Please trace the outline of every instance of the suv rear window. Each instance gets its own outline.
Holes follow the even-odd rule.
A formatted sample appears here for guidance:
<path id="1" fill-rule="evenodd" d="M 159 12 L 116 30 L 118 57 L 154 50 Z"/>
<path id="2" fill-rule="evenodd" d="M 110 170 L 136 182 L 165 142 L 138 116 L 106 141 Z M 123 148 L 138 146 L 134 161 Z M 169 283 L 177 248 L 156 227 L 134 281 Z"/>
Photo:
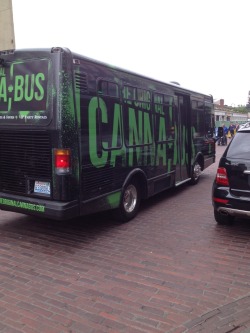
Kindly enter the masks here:
<path id="1" fill-rule="evenodd" d="M 250 159 L 250 132 L 244 132 L 238 132 L 231 143 L 227 152 L 227 157 L 234 158 L 246 159 Z"/>

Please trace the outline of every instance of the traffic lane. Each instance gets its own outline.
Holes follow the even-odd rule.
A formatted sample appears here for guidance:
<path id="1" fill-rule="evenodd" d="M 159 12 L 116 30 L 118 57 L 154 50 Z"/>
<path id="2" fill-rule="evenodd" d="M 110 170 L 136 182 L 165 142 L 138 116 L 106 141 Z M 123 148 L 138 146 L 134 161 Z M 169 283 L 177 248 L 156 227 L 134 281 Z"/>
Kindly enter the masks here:
<path id="1" fill-rule="evenodd" d="M 211 203 L 211 185 L 217 169 L 214 164 L 204 172 L 200 182 L 196 187 L 186 185 L 159 195 L 145 202 L 139 215 L 131 222 L 124 224 L 117 223 L 110 219 L 109 213 L 86 217 L 67 222 L 54 222 L 7 212 L 0 212 L 0 231 L 1 235 L 0 252 L 0 331 L 15 329 L 19 332 L 142 332 L 183 332 L 198 318 L 211 311 L 245 296 L 249 290 L 250 227 L 247 221 L 240 220 L 231 227 L 217 226 L 213 218 L 213 211 Z"/>

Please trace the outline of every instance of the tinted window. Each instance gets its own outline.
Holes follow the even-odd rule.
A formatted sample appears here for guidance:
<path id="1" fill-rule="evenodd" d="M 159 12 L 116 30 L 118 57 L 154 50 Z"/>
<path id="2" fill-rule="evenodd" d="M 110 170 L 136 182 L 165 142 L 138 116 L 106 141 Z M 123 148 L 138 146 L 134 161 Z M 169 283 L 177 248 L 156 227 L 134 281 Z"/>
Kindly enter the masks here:
<path id="1" fill-rule="evenodd" d="M 194 138 L 201 137 L 203 134 L 204 136 L 204 107 L 203 102 L 202 102 L 194 100 L 192 102 L 192 124 L 194 128 L 193 135 Z"/>
<path id="2" fill-rule="evenodd" d="M 229 147 L 227 154 L 227 156 L 233 158 L 250 159 L 250 132 L 238 132 L 236 136 L 234 138 L 230 146 Z"/>
<path id="3" fill-rule="evenodd" d="M 113 97 L 119 97 L 119 92 L 118 85 L 115 83 L 109 81 L 101 80 L 98 83 L 98 91 L 99 95 L 101 95 Z"/>
<path id="4" fill-rule="evenodd" d="M 0 121 L 1 125 L 13 124 L 24 125 L 47 125 L 50 120 L 51 112 L 52 85 L 49 79 L 50 71 L 52 67 L 50 61 L 47 59 L 32 59 L 28 60 L 17 60 L 12 63 L 8 63 L 7 67 L 1 67 L 0 78 Z"/>

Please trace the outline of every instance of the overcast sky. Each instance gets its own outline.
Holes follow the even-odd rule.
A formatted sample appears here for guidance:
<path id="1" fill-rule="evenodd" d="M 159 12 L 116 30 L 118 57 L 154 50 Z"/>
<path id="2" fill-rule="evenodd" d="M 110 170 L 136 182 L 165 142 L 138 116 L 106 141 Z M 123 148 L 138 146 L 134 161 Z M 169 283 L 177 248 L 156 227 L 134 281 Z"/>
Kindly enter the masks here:
<path id="1" fill-rule="evenodd" d="M 248 98 L 248 93 L 250 89 L 249 58 L 249 0 L 243 0 L 105 0 L 44 0 L 40 1 L 30 0 L 12 0 L 16 44 L 16 48 L 38 48 L 59 46 L 68 47 L 73 51 L 98 60 L 166 82 L 177 81 L 183 86 L 191 89 L 213 95 L 214 99 L 224 99 L 226 105 L 246 105 Z"/>

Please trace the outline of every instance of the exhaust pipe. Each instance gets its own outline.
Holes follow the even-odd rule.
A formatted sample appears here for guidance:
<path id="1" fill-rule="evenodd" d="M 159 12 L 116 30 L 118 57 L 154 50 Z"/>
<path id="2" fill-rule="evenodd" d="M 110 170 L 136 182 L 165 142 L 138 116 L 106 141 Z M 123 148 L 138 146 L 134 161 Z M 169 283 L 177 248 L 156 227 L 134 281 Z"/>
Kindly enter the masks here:
<path id="1" fill-rule="evenodd" d="M 228 211 L 222 209 L 219 211 L 221 215 L 226 216 L 230 215 L 229 214 Z"/>

